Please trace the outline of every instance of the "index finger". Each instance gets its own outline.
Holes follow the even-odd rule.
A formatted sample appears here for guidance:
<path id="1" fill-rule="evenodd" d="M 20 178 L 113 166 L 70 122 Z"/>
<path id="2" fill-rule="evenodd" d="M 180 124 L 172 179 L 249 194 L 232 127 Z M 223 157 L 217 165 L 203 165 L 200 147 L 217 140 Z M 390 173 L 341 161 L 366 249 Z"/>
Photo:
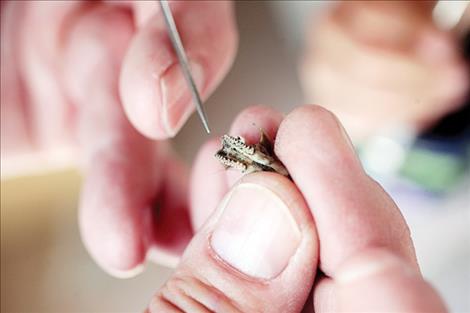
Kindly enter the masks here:
<path id="1" fill-rule="evenodd" d="M 311 210 L 317 226 L 320 244 L 320 267 L 327 276 L 333 277 L 339 265 L 354 255 L 369 248 L 384 247 L 403 257 L 409 263 L 417 269 L 415 253 L 411 242 L 409 230 L 399 210 L 393 201 L 378 184 L 365 173 L 344 130 L 335 116 L 330 112 L 318 106 L 304 106 L 293 111 L 282 122 L 278 131 L 275 148 L 276 153 L 287 168 L 292 178 L 301 191 Z"/>
<path id="2" fill-rule="evenodd" d="M 328 111 L 318 106 L 305 106 L 295 110 L 284 119 L 278 131 L 275 149 L 277 155 L 287 168 L 291 176 L 303 195 L 313 215 L 319 238 L 319 267 L 327 276 L 320 279 L 313 290 L 315 311 L 319 312 L 346 311 L 380 311 L 401 312 L 405 311 L 428 312 L 432 311 L 444 312 L 445 308 L 438 295 L 423 279 L 419 271 L 414 250 L 407 225 L 399 210 L 393 201 L 379 185 L 365 173 L 344 130 L 335 116 Z"/>

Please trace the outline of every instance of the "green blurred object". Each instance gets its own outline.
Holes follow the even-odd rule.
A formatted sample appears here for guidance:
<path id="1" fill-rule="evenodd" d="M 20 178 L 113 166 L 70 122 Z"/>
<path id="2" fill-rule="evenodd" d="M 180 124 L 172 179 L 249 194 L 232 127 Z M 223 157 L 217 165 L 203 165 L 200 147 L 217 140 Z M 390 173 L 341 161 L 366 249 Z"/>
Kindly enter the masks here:
<path id="1" fill-rule="evenodd" d="M 432 151 L 422 148 L 415 147 L 408 152 L 408 153 L 404 163 L 400 171 L 401 175 L 423 187 L 430 191 L 437 192 L 443 192 L 447 191 L 463 176 L 468 160 L 468 153 L 466 158 L 452 154 Z"/>

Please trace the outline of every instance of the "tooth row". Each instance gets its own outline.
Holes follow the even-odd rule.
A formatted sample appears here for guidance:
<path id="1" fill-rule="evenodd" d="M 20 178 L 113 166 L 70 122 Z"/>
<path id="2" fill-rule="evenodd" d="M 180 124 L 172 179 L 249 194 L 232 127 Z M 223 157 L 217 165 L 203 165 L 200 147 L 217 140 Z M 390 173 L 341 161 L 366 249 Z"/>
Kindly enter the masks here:
<path id="1" fill-rule="evenodd" d="M 246 165 L 237 160 L 231 158 L 225 155 L 218 153 L 216 153 L 215 156 L 222 164 L 228 167 L 231 167 L 241 171 L 246 171 L 247 167 Z"/>
<path id="2" fill-rule="evenodd" d="M 228 136 L 230 135 L 224 135 L 222 138 L 222 142 L 224 145 L 228 145 L 228 146 L 240 151 L 240 152 L 251 155 L 254 154 L 255 150 L 253 146 L 246 145 L 243 138 L 238 136 L 239 137 Z"/>

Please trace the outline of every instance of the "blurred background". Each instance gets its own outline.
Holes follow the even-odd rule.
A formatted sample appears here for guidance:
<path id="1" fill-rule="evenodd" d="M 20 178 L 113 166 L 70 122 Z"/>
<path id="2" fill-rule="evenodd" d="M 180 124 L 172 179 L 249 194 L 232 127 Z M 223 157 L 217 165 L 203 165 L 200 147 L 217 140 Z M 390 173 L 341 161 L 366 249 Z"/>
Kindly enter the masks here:
<path id="1" fill-rule="evenodd" d="M 121 280 L 108 276 L 91 260 L 80 239 L 77 222 L 77 205 L 82 178 L 72 158 L 65 161 L 34 163 L 27 156 L 13 160 L 2 161 L 1 199 L 1 312 L 129 312 L 143 309 L 154 292 L 168 277 L 172 270 L 149 263 L 144 274 L 132 279 Z M 460 105 L 421 127 L 402 122 L 352 137 L 365 166 L 371 175 L 380 182 L 396 201 L 410 226 L 423 274 L 443 296 L 452 312 L 470 312 L 470 222 L 469 127 L 470 115 L 464 98 L 459 98 Z M 236 2 L 237 23 L 240 36 L 239 49 L 232 69 L 224 81 L 205 104 L 214 134 L 225 134 L 234 117 L 245 107 L 255 104 L 269 105 L 287 113 L 297 105 L 318 99 L 322 105 L 329 101 L 319 88 L 317 83 L 306 80 L 305 75 L 321 75 L 317 68 L 302 74 L 302 68 L 310 68 L 304 51 L 311 49 L 313 59 L 323 39 L 313 39 L 312 49 L 308 47 L 309 36 L 315 36 L 315 21 L 320 21 L 331 5 L 321 2 L 287 1 L 261 2 Z M 200 145 L 206 140 L 197 116 L 193 115 L 172 143 L 184 160 L 190 165 Z M 354 133 L 354 122 L 349 123 L 347 113 L 342 119 L 341 108 L 332 103 L 331 108 L 346 125 L 348 131 Z M 17 170 L 26 167 L 37 169 L 26 174 Z M 464 46 L 464 35 L 459 34 L 458 44 Z M 338 97 L 341 90 L 329 90 Z M 313 98 L 306 89 L 314 89 Z"/>

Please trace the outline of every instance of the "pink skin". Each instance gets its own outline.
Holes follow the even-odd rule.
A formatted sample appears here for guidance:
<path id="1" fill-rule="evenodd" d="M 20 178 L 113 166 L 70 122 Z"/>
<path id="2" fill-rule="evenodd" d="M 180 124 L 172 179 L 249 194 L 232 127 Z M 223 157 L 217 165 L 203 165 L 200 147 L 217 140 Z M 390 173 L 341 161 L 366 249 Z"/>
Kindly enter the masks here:
<path id="1" fill-rule="evenodd" d="M 188 173 L 163 141 L 153 141 L 147 138 L 164 139 L 176 133 L 189 112 L 187 95 L 175 96 L 180 80 L 173 69 L 175 58 L 163 36 L 161 20 L 149 18 L 157 13 L 144 2 L 110 2 L 103 4 L 65 2 L 60 5 L 44 5 L 38 2 L 2 3 L 2 42 L 10 42 L 2 48 L 2 71 L 2 150 L 23 152 L 79 142 L 83 152 L 85 180 L 81 198 L 79 220 L 84 242 L 94 259 L 109 273 L 119 276 L 132 276 L 139 270 L 148 255 L 161 264 L 173 264 L 184 249 L 183 256 L 173 275 L 152 300 L 148 311 L 299 312 L 308 298 L 319 269 L 325 274 L 313 286 L 313 301 L 316 311 L 385 311 L 445 311 L 442 301 L 420 275 L 406 224 L 394 203 L 380 187 L 364 173 L 341 126 L 331 113 L 317 106 L 301 107 L 285 117 L 269 108 L 254 107 L 242 112 L 233 124 L 231 132 L 245 136 L 249 142 L 256 142 L 261 127 L 276 143 L 275 151 L 291 173 L 293 181 L 272 173 L 259 173 L 246 176 L 236 182 L 238 176 L 225 172 L 212 156 L 219 145 L 212 141 L 203 147 L 195 164 L 190 184 L 191 215 L 187 204 Z M 236 43 L 236 36 L 230 4 L 206 1 L 203 11 L 197 9 L 198 3 L 178 2 L 174 7 L 191 59 L 202 68 L 200 87 L 205 97 L 215 88 L 233 60 Z M 219 202 L 235 183 L 237 187 L 258 186 L 231 204 L 231 209 L 223 210 Z M 249 209 L 251 205 L 266 203 L 260 198 L 262 194 L 279 197 L 268 206 Z M 232 243 L 256 253 L 234 255 L 230 248 Z M 6 132 L 19 135 L 13 140 L 3 140 Z M 257 252 L 263 256 L 263 263 L 256 262 Z M 195 29 L 192 19 L 204 22 Z"/>
<path id="2" fill-rule="evenodd" d="M 120 277 L 136 275 L 147 256 L 163 264 L 174 265 L 192 235 L 187 203 L 188 172 L 164 141 L 154 141 L 150 139 L 167 139 L 176 133 L 194 109 L 187 92 L 180 92 L 182 79 L 157 4 L 143 1 L 108 1 L 103 3 L 73 1 L 57 2 L 2 2 L 1 96 L 2 158 L 28 153 L 48 152 L 52 148 L 80 146 L 80 155 L 85 175 L 85 180 L 81 198 L 79 218 L 83 240 L 91 255 L 107 272 Z M 203 99 L 208 96 L 227 72 L 235 56 L 237 40 L 232 4 L 228 2 L 171 2 L 172 10 L 190 59 L 198 64 L 192 70 L 201 77 L 200 84 Z M 159 206 L 158 217 L 153 212 L 155 206 Z M 161 113 L 171 106 L 166 116 Z"/>
<path id="3" fill-rule="evenodd" d="M 226 221 L 220 226 L 220 203 L 233 184 L 231 178 L 212 156 L 219 146 L 212 140 L 202 147 L 194 166 L 191 182 L 192 217 L 193 227 L 199 231 L 193 238 L 173 276 L 152 300 L 148 310 L 154 313 L 174 306 L 187 311 L 195 310 L 199 303 L 212 310 L 229 306 L 228 311 L 299 312 L 310 295 L 314 297 L 305 310 L 319 312 L 344 311 L 391 311 L 442 312 L 446 310 L 440 298 L 420 274 L 407 225 L 393 201 L 378 184 L 365 174 L 347 136 L 338 120 L 332 113 L 318 106 L 303 106 L 290 113 L 282 121 L 282 115 L 270 108 L 257 106 L 246 109 L 236 119 L 231 128 L 234 134 L 242 134 L 252 142 L 258 137 L 258 128 L 253 125 L 264 127 L 276 139 L 275 146 L 276 153 L 288 169 L 295 184 L 278 175 L 270 173 L 257 173 L 244 176 L 235 185 L 250 183 L 268 187 L 284 199 L 301 231 L 300 243 L 285 242 L 279 249 L 282 238 L 275 239 L 274 251 L 267 252 L 260 247 L 257 254 L 272 253 L 264 259 L 264 266 L 247 277 L 245 273 L 246 264 L 232 259 L 230 248 L 232 239 L 228 238 L 221 246 L 213 238 L 220 227 L 233 234 L 246 230 L 245 214 L 249 216 L 250 206 L 258 200 L 253 196 L 236 200 L 240 212 L 231 218 L 232 223 Z M 256 275 L 266 276 L 266 268 L 276 269 L 274 278 L 260 279 Z M 283 253 L 291 253 L 292 245 L 298 249 L 287 262 Z M 314 283 L 317 269 L 324 273 Z M 286 266 L 278 273 L 280 261 Z M 276 237 L 275 224 L 270 236 Z M 258 226 L 263 224 L 262 217 L 257 219 Z M 249 259 L 251 255 L 245 254 L 242 259 Z M 249 241 L 258 240 L 252 234 Z"/>

